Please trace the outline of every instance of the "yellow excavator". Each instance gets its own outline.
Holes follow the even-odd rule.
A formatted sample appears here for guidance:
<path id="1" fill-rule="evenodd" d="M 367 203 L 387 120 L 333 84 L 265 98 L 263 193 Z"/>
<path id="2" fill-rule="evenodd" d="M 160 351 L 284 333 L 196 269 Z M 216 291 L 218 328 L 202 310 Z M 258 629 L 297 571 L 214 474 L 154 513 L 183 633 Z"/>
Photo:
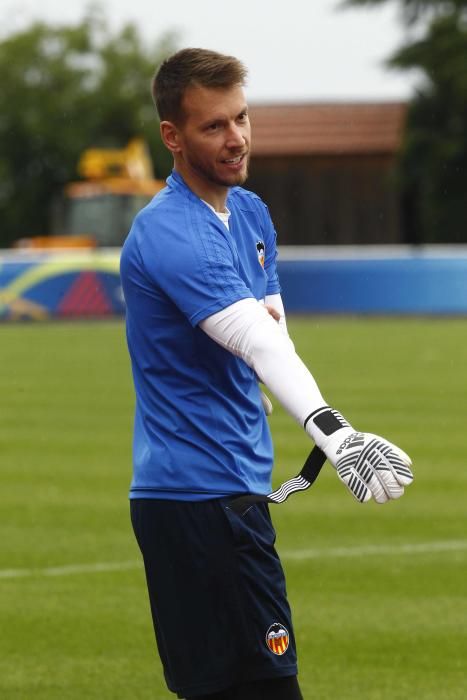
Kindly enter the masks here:
<path id="1" fill-rule="evenodd" d="M 60 223 L 53 235 L 21 239 L 15 243 L 15 247 L 32 249 L 118 247 L 122 245 L 136 213 L 161 189 L 165 186 L 165 181 L 154 178 L 152 163 L 146 143 L 142 139 L 134 138 L 123 149 L 103 149 L 91 148 L 84 151 L 78 163 L 77 170 L 82 179 L 65 185 L 63 201 L 63 214 L 59 217 Z"/>

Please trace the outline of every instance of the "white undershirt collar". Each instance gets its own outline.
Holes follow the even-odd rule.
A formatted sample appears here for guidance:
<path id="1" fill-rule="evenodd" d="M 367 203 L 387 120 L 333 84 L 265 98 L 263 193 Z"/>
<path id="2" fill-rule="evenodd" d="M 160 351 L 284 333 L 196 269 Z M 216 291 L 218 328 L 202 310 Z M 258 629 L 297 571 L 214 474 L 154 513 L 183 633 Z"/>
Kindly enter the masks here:
<path id="1" fill-rule="evenodd" d="M 226 208 L 225 212 L 219 212 L 215 210 L 213 206 L 204 200 L 202 200 L 216 215 L 220 220 L 226 227 L 229 231 L 229 218 L 231 214 L 230 210 L 226 207 Z"/>

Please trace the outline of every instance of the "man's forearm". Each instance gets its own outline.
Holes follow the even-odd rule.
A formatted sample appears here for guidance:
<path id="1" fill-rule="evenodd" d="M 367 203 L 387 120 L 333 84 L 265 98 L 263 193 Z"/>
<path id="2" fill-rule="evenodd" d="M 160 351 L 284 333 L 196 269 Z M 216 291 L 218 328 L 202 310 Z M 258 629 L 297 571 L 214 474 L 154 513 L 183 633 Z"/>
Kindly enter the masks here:
<path id="1" fill-rule="evenodd" d="M 325 402 L 314 378 L 295 351 L 294 345 L 288 336 L 267 312 L 263 305 L 253 299 L 244 299 L 203 320 L 200 326 L 211 338 L 246 362 L 288 412 L 303 427 L 306 419 L 313 411 L 323 406 Z"/>
<path id="2" fill-rule="evenodd" d="M 291 415 L 299 422 L 336 469 L 339 476 L 357 500 L 364 502 L 372 498 L 380 503 L 400 497 L 404 492 L 404 487 L 412 482 L 411 461 L 407 454 L 385 439 L 373 434 L 356 431 L 339 412 L 327 406 L 314 378 L 295 351 L 292 341 L 279 327 L 265 307 L 254 299 L 249 298 L 238 302 L 204 320 L 200 326 L 211 338 L 245 361 Z"/>

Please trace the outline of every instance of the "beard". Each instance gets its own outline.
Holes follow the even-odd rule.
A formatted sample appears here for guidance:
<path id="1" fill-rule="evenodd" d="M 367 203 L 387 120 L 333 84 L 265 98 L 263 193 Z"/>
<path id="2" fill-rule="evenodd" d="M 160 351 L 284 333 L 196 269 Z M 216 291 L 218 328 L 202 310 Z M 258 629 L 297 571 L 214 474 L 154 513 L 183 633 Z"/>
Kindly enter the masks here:
<path id="1" fill-rule="evenodd" d="M 214 185 L 225 187 L 231 187 L 241 185 L 247 180 L 249 172 L 248 172 L 250 157 L 249 151 L 244 158 L 242 169 L 237 172 L 225 173 L 219 172 L 215 166 L 205 162 L 195 156 L 193 158 L 187 153 L 187 163 L 190 167 L 198 176 Z"/>

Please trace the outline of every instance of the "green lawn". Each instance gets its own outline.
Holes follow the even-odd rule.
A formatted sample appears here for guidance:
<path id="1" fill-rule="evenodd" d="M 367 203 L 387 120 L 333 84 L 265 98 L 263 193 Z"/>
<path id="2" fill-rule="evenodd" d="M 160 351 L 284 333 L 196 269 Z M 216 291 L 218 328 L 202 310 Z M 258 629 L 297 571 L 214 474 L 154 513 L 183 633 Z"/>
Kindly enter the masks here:
<path id="1" fill-rule="evenodd" d="M 289 319 L 289 329 L 298 350 L 315 375 L 327 400 L 361 429 L 379 433 L 403 447 L 413 458 L 416 479 L 402 500 L 382 506 L 356 503 L 327 464 L 311 491 L 295 495 L 284 505 L 272 507 L 287 578 L 299 648 L 300 678 L 305 700 L 464 700 L 467 696 L 467 470 L 465 464 L 467 401 L 466 320 L 323 318 Z M 168 700 L 173 696 L 166 690 L 155 649 L 143 574 L 129 522 L 127 494 L 129 484 L 133 395 L 123 327 L 121 322 L 0 325 L 1 367 L 0 473 L 2 482 L 0 572 L 0 698 L 9 700 Z M 276 448 L 275 486 L 298 471 L 311 446 L 305 435 L 276 405 L 271 421 Z"/>

